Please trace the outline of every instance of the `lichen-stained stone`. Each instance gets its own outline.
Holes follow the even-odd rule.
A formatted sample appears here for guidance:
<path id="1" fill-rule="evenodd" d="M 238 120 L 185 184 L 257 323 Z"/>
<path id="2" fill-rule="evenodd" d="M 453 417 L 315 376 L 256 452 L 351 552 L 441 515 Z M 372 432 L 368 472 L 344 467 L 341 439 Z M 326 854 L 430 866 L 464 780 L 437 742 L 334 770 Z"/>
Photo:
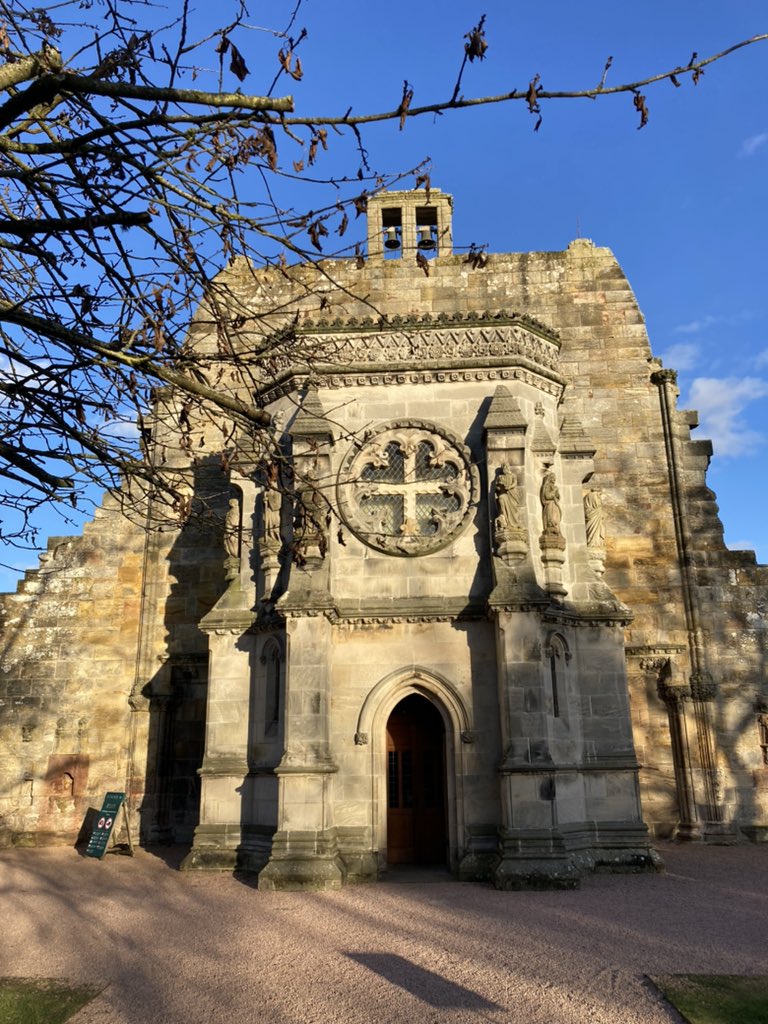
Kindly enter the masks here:
<path id="1" fill-rule="evenodd" d="M 506 889 L 575 886 L 585 870 L 650 870 L 657 866 L 652 837 L 721 842 L 768 837 L 768 571 L 749 553 L 726 550 L 714 495 L 705 482 L 712 446 L 692 439 L 696 413 L 678 409 L 675 373 L 655 359 L 631 288 L 611 251 L 579 238 L 560 253 L 490 254 L 475 262 L 453 252 L 450 197 L 435 189 L 370 197 L 368 259 L 256 270 L 237 260 L 221 274 L 236 351 L 249 367 L 240 398 L 257 401 L 271 413 L 270 444 L 236 431 L 225 461 L 220 433 L 192 411 L 186 447 L 177 445 L 178 399 L 158 392 L 154 437 L 211 515 L 159 532 L 121 517 L 118 497 L 109 495 L 80 538 L 52 538 L 38 568 L 0 602 L 0 843 L 72 842 L 107 789 L 125 790 L 131 823 L 140 840 L 190 842 L 187 870 L 253 870 L 263 888 L 329 888 L 378 877 L 396 863 L 446 863 L 460 878 L 486 880 Z M 215 361 L 219 348 L 213 313 L 203 304 L 190 325 L 189 346 Z M 427 275 L 415 260 L 416 250 L 428 255 Z M 235 531 L 223 524 L 234 502 Z"/>

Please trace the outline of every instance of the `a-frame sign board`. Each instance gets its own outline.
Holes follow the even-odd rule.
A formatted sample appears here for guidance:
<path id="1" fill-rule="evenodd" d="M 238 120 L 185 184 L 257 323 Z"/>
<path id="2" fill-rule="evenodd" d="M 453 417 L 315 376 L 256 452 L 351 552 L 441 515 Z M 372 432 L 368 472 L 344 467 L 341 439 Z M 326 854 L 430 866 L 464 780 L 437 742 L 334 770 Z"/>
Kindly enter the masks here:
<path id="1" fill-rule="evenodd" d="M 110 836 L 113 836 L 114 842 L 113 829 L 118 813 L 122 808 L 128 839 L 129 852 L 132 857 L 134 853 L 133 845 L 125 802 L 126 793 L 121 792 L 108 792 L 105 796 L 84 855 L 101 859 L 105 854 Z"/>

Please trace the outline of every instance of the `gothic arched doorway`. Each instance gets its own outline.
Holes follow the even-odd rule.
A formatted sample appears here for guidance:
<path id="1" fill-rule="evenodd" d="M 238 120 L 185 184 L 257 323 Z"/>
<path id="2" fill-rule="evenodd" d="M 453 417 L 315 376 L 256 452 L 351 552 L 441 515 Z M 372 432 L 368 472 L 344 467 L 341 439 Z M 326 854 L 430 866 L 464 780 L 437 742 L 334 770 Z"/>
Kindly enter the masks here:
<path id="1" fill-rule="evenodd" d="M 387 862 L 391 864 L 445 864 L 447 860 L 446 783 L 445 764 L 445 729 L 442 717 L 430 700 L 412 693 L 399 702 L 390 714 L 387 725 Z"/>

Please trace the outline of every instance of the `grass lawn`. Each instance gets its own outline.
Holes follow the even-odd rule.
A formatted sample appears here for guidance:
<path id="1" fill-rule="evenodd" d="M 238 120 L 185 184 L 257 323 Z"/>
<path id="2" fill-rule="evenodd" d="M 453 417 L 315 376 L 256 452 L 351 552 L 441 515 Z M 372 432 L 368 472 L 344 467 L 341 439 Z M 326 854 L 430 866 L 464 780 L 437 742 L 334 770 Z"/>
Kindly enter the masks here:
<path id="1" fill-rule="evenodd" d="M 768 1020 L 768 976 L 703 975 L 681 974 L 654 976 L 650 978 L 667 999 L 690 1024 L 766 1024 Z"/>
<path id="2" fill-rule="evenodd" d="M 63 1024 L 77 1011 L 97 995 L 102 989 L 88 986 L 71 986 L 59 980 L 42 979 L 0 978 L 0 1023 L 5 1024 Z"/>

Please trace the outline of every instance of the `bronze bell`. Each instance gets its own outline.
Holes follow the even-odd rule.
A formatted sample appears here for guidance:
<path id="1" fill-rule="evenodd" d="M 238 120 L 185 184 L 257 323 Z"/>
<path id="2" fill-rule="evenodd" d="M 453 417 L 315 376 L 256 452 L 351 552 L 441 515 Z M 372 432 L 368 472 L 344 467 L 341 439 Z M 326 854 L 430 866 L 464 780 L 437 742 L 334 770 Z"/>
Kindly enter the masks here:
<path id="1" fill-rule="evenodd" d="M 436 248 L 436 242 L 433 236 L 433 228 L 429 225 L 419 225 L 417 229 L 418 231 L 418 238 L 417 247 L 422 250 L 432 250 Z"/>
<path id="2" fill-rule="evenodd" d="M 385 228 L 384 233 L 385 239 L 384 244 L 387 249 L 394 250 L 400 248 L 400 240 L 398 236 L 398 230 L 396 226 L 392 226 Z"/>

